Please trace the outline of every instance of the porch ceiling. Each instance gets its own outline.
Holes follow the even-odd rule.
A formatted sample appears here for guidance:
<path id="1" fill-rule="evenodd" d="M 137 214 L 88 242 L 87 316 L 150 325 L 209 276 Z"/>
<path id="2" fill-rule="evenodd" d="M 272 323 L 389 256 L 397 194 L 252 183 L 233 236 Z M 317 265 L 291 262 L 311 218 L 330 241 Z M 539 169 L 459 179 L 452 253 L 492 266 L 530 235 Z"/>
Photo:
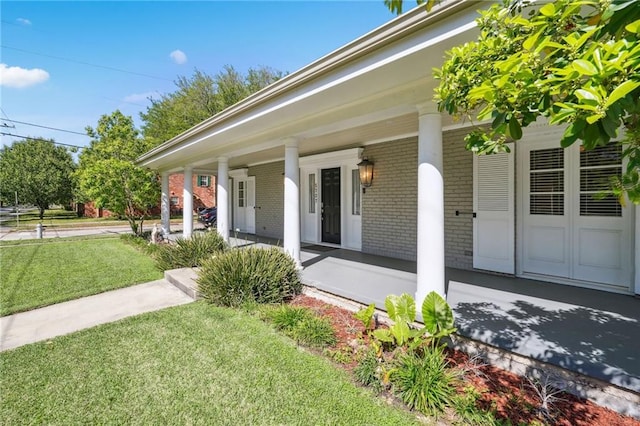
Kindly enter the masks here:
<path id="1" fill-rule="evenodd" d="M 475 8 L 466 8 L 420 28 L 393 42 L 382 46 L 353 61 L 346 61 L 302 85 L 297 86 L 270 100 L 245 109 L 236 114 L 230 113 L 216 121 L 216 116 L 212 117 L 210 125 L 188 131 L 175 142 L 168 143 L 140 158 L 140 164 L 160 171 L 177 171 L 189 165 L 198 169 L 217 170 L 217 157 L 228 157 L 230 168 L 244 167 L 251 164 L 278 160 L 284 157 L 284 139 L 290 137 L 298 138 L 301 156 L 357 146 L 417 134 L 417 105 L 431 99 L 435 83 L 432 74 L 433 67 L 440 66 L 446 50 L 475 36 Z M 426 13 L 422 20 L 429 20 Z"/>

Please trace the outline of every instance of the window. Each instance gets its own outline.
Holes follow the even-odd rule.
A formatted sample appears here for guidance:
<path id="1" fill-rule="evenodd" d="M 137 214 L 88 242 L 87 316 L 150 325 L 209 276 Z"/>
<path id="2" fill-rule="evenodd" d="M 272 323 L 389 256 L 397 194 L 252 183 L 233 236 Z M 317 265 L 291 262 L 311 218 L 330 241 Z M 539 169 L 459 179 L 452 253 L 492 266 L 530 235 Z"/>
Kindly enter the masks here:
<path id="1" fill-rule="evenodd" d="M 179 203 L 179 197 L 175 196 L 171 196 L 173 197 L 170 197 L 170 205 L 173 206 L 177 206 Z"/>
<path id="2" fill-rule="evenodd" d="M 352 172 L 352 215 L 361 215 L 361 185 L 359 173 L 359 169 L 353 169 Z"/>
<path id="3" fill-rule="evenodd" d="M 245 205 L 245 182 L 243 181 L 239 181 L 238 184 L 238 207 L 244 207 Z"/>
<path id="4" fill-rule="evenodd" d="M 553 148 L 534 151 L 530 152 L 530 214 L 535 215 L 564 215 L 564 152 L 563 148 Z"/>
<path id="5" fill-rule="evenodd" d="M 308 175 L 308 188 L 309 194 L 308 192 L 309 205 L 308 212 L 313 214 L 316 213 L 317 190 L 316 181 L 316 177 L 315 173 L 313 173 Z"/>
<path id="6" fill-rule="evenodd" d="M 580 216 L 599 216 L 622 217 L 622 207 L 617 199 L 609 190 L 611 177 L 615 176 L 620 177 L 622 173 L 622 148 L 619 143 L 613 142 L 605 146 L 597 147 L 593 150 L 580 152 Z"/>
<path id="7" fill-rule="evenodd" d="M 197 178 L 197 185 L 200 187 L 209 187 L 211 184 L 211 177 L 206 175 L 198 175 Z"/>

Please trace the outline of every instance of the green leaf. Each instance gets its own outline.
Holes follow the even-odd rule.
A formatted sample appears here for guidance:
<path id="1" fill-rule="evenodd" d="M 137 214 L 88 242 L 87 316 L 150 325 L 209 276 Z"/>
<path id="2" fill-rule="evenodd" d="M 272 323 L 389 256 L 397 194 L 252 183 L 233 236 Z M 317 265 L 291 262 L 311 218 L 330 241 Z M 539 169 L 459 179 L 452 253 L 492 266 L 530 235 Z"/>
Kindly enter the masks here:
<path id="1" fill-rule="evenodd" d="M 372 332 L 374 338 L 382 342 L 389 343 L 394 343 L 394 340 L 392 336 L 390 331 L 387 329 L 377 329 Z"/>
<path id="2" fill-rule="evenodd" d="M 405 293 L 400 296 L 394 295 L 389 295 L 385 300 L 385 307 L 390 318 L 395 322 L 411 322 L 415 321 L 415 314 L 416 312 L 415 301 L 411 295 Z"/>
<path id="3" fill-rule="evenodd" d="M 625 29 L 631 33 L 640 34 L 640 20 L 637 20 L 625 26 Z"/>
<path id="4" fill-rule="evenodd" d="M 582 59 L 577 59 L 572 63 L 572 67 L 582 75 L 592 76 L 598 73 L 598 70 L 594 64 L 586 60 Z"/>
<path id="5" fill-rule="evenodd" d="M 509 134 L 514 140 L 518 140 L 522 138 L 522 134 L 523 135 L 521 126 L 518 120 L 512 117 L 510 121 L 509 122 Z"/>
<path id="6" fill-rule="evenodd" d="M 404 345 L 408 341 L 410 337 L 410 330 L 409 325 L 405 322 L 397 322 L 391 326 L 389 330 L 394 338 L 397 345 L 400 346 Z"/>
<path id="7" fill-rule="evenodd" d="M 540 8 L 539 12 L 543 15 L 548 17 L 552 17 L 555 13 L 556 12 L 555 7 L 553 3 L 549 3 Z"/>
<path id="8" fill-rule="evenodd" d="M 607 100 L 605 104 L 605 108 L 607 108 L 620 99 L 625 97 L 628 94 L 640 86 L 640 82 L 636 81 L 628 80 L 619 85 L 612 91 Z"/>
<path id="9" fill-rule="evenodd" d="M 576 96 L 581 100 L 589 100 L 596 101 L 596 103 L 598 103 L 602 100 L 599 94 L 593 90 L 586 88 L 588 89 L 579 89 L 575 91 Z"/>
<path id="10" fill-rule="evenodd" d="M 454 319 L 452 310 L 444 298 L 434 291 L 431 291 L 425 298 L 422 305 L 422 312 L 423 320 L 426 330 L 431 334 L 435 334 L 441 330 L 453 328 L 454 326 Z"/>

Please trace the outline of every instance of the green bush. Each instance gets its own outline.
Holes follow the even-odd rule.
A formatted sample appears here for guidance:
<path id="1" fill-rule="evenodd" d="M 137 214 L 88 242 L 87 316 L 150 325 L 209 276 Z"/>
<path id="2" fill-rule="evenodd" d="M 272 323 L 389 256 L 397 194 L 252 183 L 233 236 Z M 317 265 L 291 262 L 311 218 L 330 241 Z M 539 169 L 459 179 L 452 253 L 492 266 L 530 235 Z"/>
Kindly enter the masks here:
<path id="1" fill-rule="evenodd" d="M 206 300 L 218 305 L 237 307 L 247 302 L 268 303 L 280 303 L 289 299 L 301 292 L 302 286 L 297 267 L 293 259 L 279 249 L 273 247 L 268 249 L 257 248 L 235 249 L 217 255 L 204 261 L 197 280 L 200 292 Z"/>
<path id="2" fill-rule="evenodd" d="M 314 317 L 314 314 L 309 309 L 302 307 L 295 307 L 287 305 L 282 305 L 267 312 L 266 318 L 270 320 L 277 329 L 285 332 L 286 333 L 290 333 L 297 327 L 299 323 Z"/>
<path id="3" fill-rule="evenodd" d="M 370 348 L 364 355 L 354 370 L 354 374 L 357 381 L 363 385 L 372 387 L 376 392 L 380 392 L 383 388 L 380 377 L 381 366 L 376 352 L 374 349 Z"/>
<path id="4" fill-rule="evenodd" d="M 454 402 L 456 380 L 458 376 L 456 372 L 448 367 L 442 346 L 427 346 L 422 353 L 411 352 L 401 355 L 397 362 L 397 367 L 391 376 L 391 380 L 394 390 L 409 407 L 428 415 L 437 415 Z"/>
<path id="5" fill-rule="evenodd" d="M 292 336 L 297 342 L 313 347 L 322 347 L 334 345 L 337 341 L 332 325 L 328 319 L 314 316 L 303 320 L 292 330 Z"/>
<path id="6" fill-rule="evenodd" d="M 216 232 L 194 233 L 191 238 L 186 239 L 178 238 L 175 244 L 165 244 L 159 245 L 155 255 L 156 265 L 161 271 L 180 268 L 201 266 L 204 260 L 212 256 L 225 250 L 227 246 L 222 237 Z"/>
<path id="7" fill-rule="evenodd" d="M 125 234 L 121 234 L 120 239 L 124 242 L 134 247 L 140 251 L 149 255 L 154 256 L 160 248 L 158 245 L 154 245 L 149 243 L 149 239 L 143 235 Z"/>
<path id="8" fill-rule="evenodd" d="M 273 323 L 276 328 L 297 341 L 298 343 L 314 347 L 320 347 L 331 346 L 335 344 L 337 340 L 332 326 L 328 319 L 318 317 L 308 308 L 283 305 L 267 312 L 265 317 Z"/>

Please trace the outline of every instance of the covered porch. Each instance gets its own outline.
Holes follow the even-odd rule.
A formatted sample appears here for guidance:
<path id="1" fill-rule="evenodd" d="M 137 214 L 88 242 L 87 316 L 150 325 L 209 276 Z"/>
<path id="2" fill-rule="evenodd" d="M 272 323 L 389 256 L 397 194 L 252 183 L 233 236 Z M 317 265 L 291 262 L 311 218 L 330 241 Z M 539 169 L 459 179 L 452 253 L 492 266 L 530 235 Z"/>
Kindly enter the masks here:
<path id="1" fill-rule="evenodd" d="M 498 350 L 503 362 L 508 359 L 511 365 L 514 361 L 508 354 L 533 360 L 527 368 L 537 365 L 556 367 L 576 374 L 568 379 L 576 393 L 628 414 L 640 415 L 640 299 L 632 296 L 483 272 L 446 268 L 445 276 L 447 299 L 455 312 L 458 334 L 462 337 Z M 384 300 L 388 294 L 416 294 L 416 262 L 402 260 L 333 247 L 303 244 L 301 248 L 302 274 L 304 283 L 321 291 L 363 304 L 375 303 L 378 308 L 384 310 Z M 232 236 L 231 243 L 235 246 L 267 246 L 279 243 L 275 240 L 246 234 Z M 526 369 L 502 365 L 523 373 Z M 611 397 L 622 394 L 622 402 Z M 593 386 L 600 388 L 593 393 Z"/>

